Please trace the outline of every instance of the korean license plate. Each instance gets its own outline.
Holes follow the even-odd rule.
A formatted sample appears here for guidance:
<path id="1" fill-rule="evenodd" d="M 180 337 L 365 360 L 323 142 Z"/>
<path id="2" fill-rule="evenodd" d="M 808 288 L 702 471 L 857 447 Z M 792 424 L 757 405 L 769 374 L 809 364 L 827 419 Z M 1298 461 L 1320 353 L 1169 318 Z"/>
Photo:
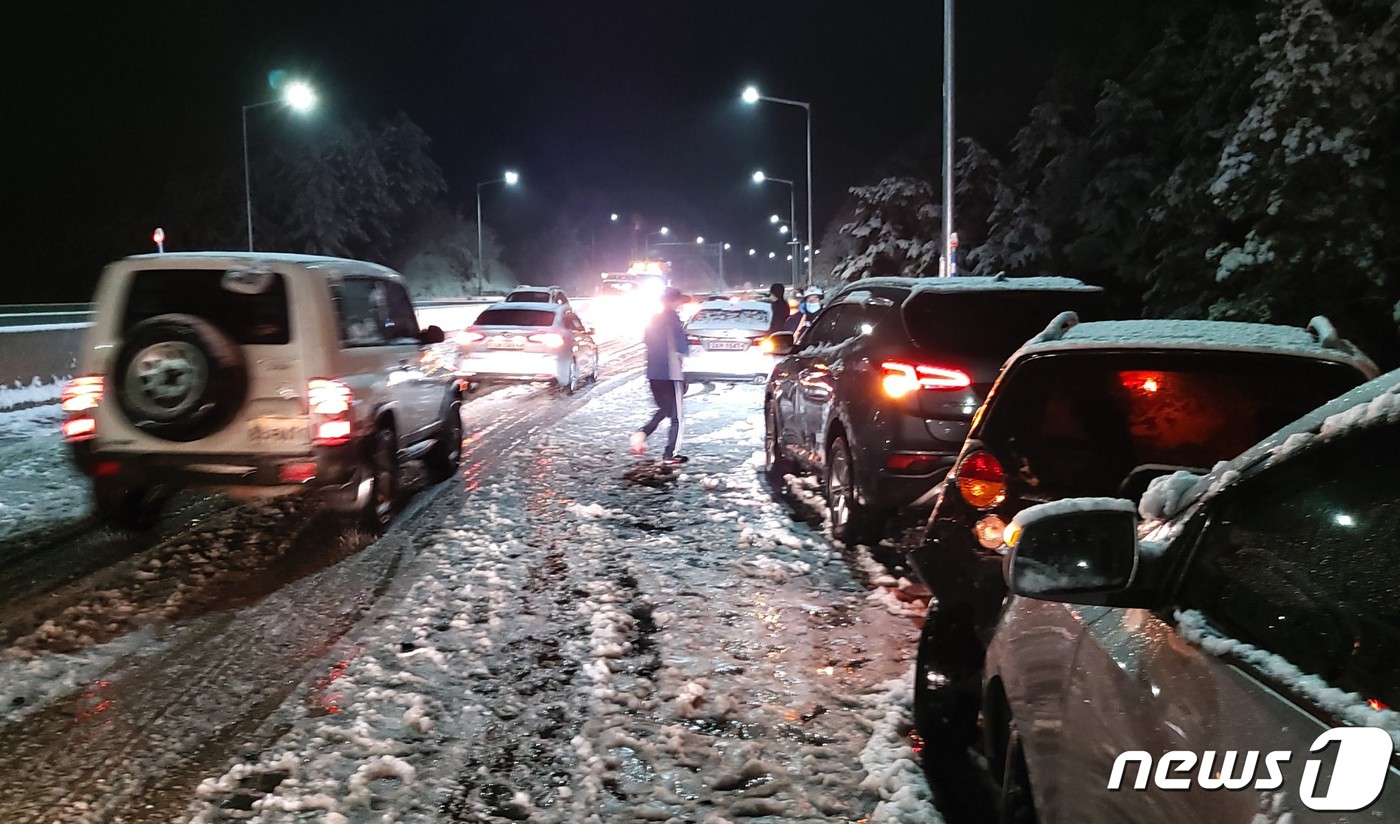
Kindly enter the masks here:
<path id="1" fill-rule="evenodd" d="M 310 436 L 308 422 L 305 418 L 280 418 L 262 417 L 255 419 L 248 424 L 248 438 L 253 443 L 262 445 L 295 444 L 306 444 Z"/>
<path id="2" fill-rule="evenodd" d="M 747 350 L 750 346 L 750 342 L 744 340 L 724 341 L 709 341 L 705 343 L 705 348 L 709 351 L 738 351 Z"/>
<path id="3" fill-rule="evenodd" d="M 513 337 L 498 336 L 489 339 L 487 343 L 489 348 L 494 349 L 505 349 L 516 350 L 523 349 L 525 345 L 524 339 L 520 337 Z"/>

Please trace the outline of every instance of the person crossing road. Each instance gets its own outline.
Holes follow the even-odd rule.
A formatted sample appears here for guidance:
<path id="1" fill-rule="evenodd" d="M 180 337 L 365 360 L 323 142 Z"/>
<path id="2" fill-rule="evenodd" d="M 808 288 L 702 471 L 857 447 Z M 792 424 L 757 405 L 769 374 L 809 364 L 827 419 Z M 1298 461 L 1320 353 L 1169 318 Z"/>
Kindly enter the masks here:
<path id="1" fill-rule="evenodd" d="M 662 295 L 663 309 L 655 315 L 647 325 L 644 336 L 647 358 L 647 376 L 657 409 L 648 422 L 631 436 L 631 453 L 639 455 L 645 453 L 647 440 L 664 420 L 670 419 L 667 441 L 662 460 L 666 463 L 681 463 L 688 459 L 677 453 L 683 434 L 683 397 L 685 390 L 683 375 L 683 359 L 689 352 L 688 338 L 677 311 L 683 301 L 683 294 L 675 287 L 668 287 Z"/>

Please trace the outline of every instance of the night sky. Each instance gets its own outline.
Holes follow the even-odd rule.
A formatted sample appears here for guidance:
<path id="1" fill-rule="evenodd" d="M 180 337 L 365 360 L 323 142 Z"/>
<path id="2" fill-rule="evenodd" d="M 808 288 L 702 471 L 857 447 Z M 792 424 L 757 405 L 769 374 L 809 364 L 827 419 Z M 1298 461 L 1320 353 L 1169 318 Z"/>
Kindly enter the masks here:
<path id="1" fill-rule="evenodd" d="M 240 106 L 275 97 L 266 80 L 277 68 L 310 80 L 321 94 L 320 116 L 378 119 L 402 110 L 429 134 L 453 203 L 472 214 L 476 183 L 516 168 L 525 183 L 518 191 L 489 190 L 486 223 L 500 228 L 508 244 L 521 244 L 565 203 L 597 212 L 597 233 L 618 232 L 607 220 L 613 210 L 653 228 L 667 223 L 681 234 L 776 250 L 782 246 L 764 218 L 787 209 L 787 187 L 750 183 L 754 168 L 803 183 L 805 126 L 800 108 L 739 102 L 741 88 L 753 82 L 767 95 L 809 101 L 813 108 L 817 233 L 834 215 L 846 188 L 867 181 L 884 159 L 923 130 L 938 128 L 942 4 L 935 1 L 809 2 L 630 3 L 560 2 L 35 3 L 8 10 L 4 38 L 6 133 L 4 184 L 10 205 L 3 235 L 21 265 L 7 268 L 0 303 L 41 298 L 83 300 L 89 260 L 64 250 L 91 236 L 111 237 L 100 248 L 107 259 L 150 250 L 149 229 L 163 224 L 178 249 L 178 218 L 161 214 L 160 194 L 170 178 L 240 163 Z M 998 150 L 1010 139 L 1059 55 L 1085 56 L 1103 45 L 1115 25 L 1105 0 L 960 2 L 957 12 L 957 129 Z M 271 107 L 250 113 L 250 150 L 276 137 L 289 113 Z"/>

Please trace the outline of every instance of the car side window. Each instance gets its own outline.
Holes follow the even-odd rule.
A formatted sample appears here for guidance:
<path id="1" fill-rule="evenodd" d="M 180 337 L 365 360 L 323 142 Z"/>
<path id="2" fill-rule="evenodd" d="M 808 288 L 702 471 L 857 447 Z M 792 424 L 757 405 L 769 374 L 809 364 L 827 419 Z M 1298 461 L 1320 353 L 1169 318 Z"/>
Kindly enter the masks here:
<path id="1" fill-rule="evenodd" d="M 368 278 L 345 278 L 335 288 L 337 310 L 342 345 L 347 348 L 383 345 L 388 342 L 385 336 L 385 309 L 383 296 L 376 280 Z"/>
<path id="2" fill-rule="evenodd" d="M 844 339 L 836 336 L 849 325 L 843 320 L 844 316 L 848 315 L 852 307 L 845 305 L 835 305 L 827 308 L 816 316 L 811 325 L 807 327 L 801 338 L 800 343 L 808 347 L 826 346 L 839 343 Z"/>
<path id="3" fill-rule="evenodd" d="M 1178 601 L 1182 607 L 1198 610 L 1224 634 L 1284 658 L 1303 671 L 1341 689 L 1390 706 L 1400 705 L 1400 568 L 1392 552 L 1400 542 L 1400 485 L 1395 474 L 1393 456 L 1400 453 L 1400 429 L 1390 427 L 1356 434 L 1260 475 L 1220 499 L 1183 575 Z"/>
<path id="4" fill-rule="evenodd" d="M 401 283 L 386 280 L 378 282 L 385 298 L 387 312 L 384 333 L 385 338 L 391 343 L 416 343 L 419 339 L 419 328 L 407 290 Z"/>

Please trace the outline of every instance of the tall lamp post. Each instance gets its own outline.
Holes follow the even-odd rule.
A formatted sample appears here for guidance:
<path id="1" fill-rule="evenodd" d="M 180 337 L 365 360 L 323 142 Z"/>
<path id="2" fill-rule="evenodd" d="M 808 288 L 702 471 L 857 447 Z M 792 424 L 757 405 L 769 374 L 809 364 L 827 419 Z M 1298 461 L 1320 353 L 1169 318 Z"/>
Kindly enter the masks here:
<path id="1" fill-rule="evenodd" d="M 778 183 L 788 185 L 790 192 L 790 225 L 794 227 L 791 242 L 798 242 L 797 234 L 795 230 L 796 225 L 795 210 L 795 185 L 793 181 L 769 177 L 762 170 L 753 172 L 752 179 L 757 185 L 767 182 Z M 799 266 L 795 265 L 793 269 L 793 288 L 799 287 L 798 279 Z M 810 276 L 808 280 L 810 286 Z"/>
<path id="2" fill-rule="evenodd" d="M 658 231 L 645 234 L 643 238 L 644 243 L 643 260 L 650 260 L 650 238 L 654 236 L 659 236 L 664 237 L 669 235 L 670 231 L 668 227 L 664 226 Z M 669 245 L 667 244 L 656 244 L 659 245 Z"/>
<path id="3" fill-rule="evenodd" d="M 481 192 L 483 187 L 491 184 L 502 183 L 508 186 L 515 186 L 519 180 L 519 174 L 513 171 L 506 171 L 502 178 L 485 181 L 478 183 L 476 189 L 477 222 L 478 232 L 477 283 L 477 295 L 484 293 L 484 278 L 485 274 L 483 233 L 482 222 L 482 205 Z"/>
<path id="4" fill-rule="evenodd" d="M 951 277 L 956 276 L 956 235 L 953 228 L 954 185 L 953 178 L 954 161 L 953 90 L 953 0 L 944 0 L 944 76 L 942 101 L 943 115 L 943 235 L 942 239 L 944 267 L 944 275 Z"/>
<path id="5" fill-rule="evenodd" d="M 810 103 L 761 95 L 755 86 L 749 86 L 742 92 L 742 98 L 745 103 L 753 104 L 763 101 L 798 107 L 805 111 L 806 117 L 807 154 L 806 158 L 807 176 L 807 237 L 809 241 L 813 238 L 812 181 L 812 139 L 811 108 Z M 807 285 L 811 286 L 812 276 L 810 262 L 807 271 Z"/>
<path id="6" fill-rule="evenodd" d="M 285 105 L 297 112 L 307 112 L 315 106 L 317 99 L 314 89 L 303 81 L 294 81 L 286 84 L 280 98 L 247 105 L 241 106 L 243 160 L 245 183 L 245 210 L 247 225 L 248 251 L 254 251 L 253 226 L 251 208 L 250 164 L 249 160 L 247 114 L 249 110 L 274 105 Z"/>

